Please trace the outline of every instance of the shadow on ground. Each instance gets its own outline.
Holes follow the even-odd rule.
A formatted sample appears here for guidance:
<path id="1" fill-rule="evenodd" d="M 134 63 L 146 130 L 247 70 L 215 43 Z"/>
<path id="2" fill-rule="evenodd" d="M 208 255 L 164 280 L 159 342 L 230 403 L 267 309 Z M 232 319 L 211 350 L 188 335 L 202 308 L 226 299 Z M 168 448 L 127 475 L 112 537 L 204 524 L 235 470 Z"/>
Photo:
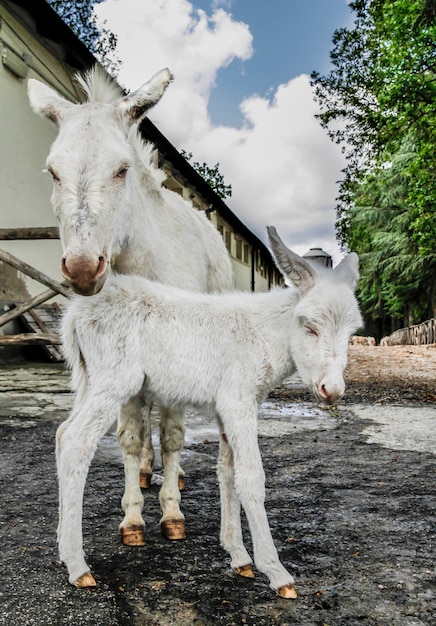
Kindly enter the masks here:
<path id="1" fill-rule="evenodd" d="M 391 449 L 368 443 L 363 431 L 367 425 L 346 406 L 318 428 L 259 438 L 267 477 L 267 507 L 271 529 L 283 563 L 296 577 L 299 597 L 294 601 L 280 599 L 270 590 L 265 578 L 258 573 L 255 580 L 241 579 L 231 571 L 226 553 L 219 546 L 219 499 L 215 469 L 218 443 L 206 441 L 188 441 L 183 456 L 183 466 L 187 474 L 187 488 L 181 499 L 189 536 L 186 541 L 170 543 L 162 538 L 159 529 L 158 486 L 146 490 L 144 513 L 147 525 L 147 545 L 141 549 L 121 546 L 117 529 L 121 519 L 120 499 L 123 491 L 123 475 L 118 456 L 107 451 L 117 444 L 112 434 L 103 439 L 89 475 L 84 504 L 85 551 L 99 587 L 94 590 L 76 590 L 68 584 L 64 566 L 58 562 L 56 543 L 57 503 L 54 450 L 56 423 L 32 416 L 15 418 L 12 412 L 0 422 L 1 561 L 0 580 L 0 626 L 45 626 L 71 624 L 75 626 L 149 626 L 222 625 L 387 626 L 430 626 L 435 609 L 434 549 L 435 457 L 429 453 Z M 245 519 L 245 534 L 250 545 Z"/>

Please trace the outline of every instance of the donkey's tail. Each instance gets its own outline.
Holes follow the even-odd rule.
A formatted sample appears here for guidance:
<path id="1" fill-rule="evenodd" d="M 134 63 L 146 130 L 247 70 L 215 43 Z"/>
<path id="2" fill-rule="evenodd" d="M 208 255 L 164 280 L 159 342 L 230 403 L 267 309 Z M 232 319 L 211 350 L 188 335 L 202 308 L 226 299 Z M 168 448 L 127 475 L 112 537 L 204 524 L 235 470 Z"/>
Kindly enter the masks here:
<path id="1" fill-rule="evenodd" d="M 71 372 L 71 382 L 72 390 L 80 397 L 84 394 L 88 386 L 88 375 L 85 360 L 81 349 L 79 337 L 77 331 L 73 307 L 70 307 L 63 316 L 61 324 L 61 330 L 62 348 L 66 363 Z"/>

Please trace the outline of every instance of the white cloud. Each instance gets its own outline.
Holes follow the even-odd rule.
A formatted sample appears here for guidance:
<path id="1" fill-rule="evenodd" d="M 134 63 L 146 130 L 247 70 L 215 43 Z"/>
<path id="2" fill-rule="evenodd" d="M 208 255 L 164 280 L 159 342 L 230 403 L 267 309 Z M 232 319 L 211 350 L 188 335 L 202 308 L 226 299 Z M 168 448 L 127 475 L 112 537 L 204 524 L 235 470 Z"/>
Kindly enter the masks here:
<path id="1" fill-rule="evenodd" d="M 245 123 L 239 128 L 214 126 L 208 114 L 208 100 L 216 80 L 217 73 L 236 59 L 247 60 L 253 55 L 252 36 L 247 25 L 237 21 L 223 8 L 217 8 L 210 17 L 186 0 L 108 0 L 96 6 L 97 14 L 107 21 L 107 26 L 118 35 L 118 53 L 124 64 L 118 79 L 130 89 L 135 89 L 162 67 L 168 66 L 175 75 L 175 80 L 155 109 L 151 110 L 150 117 L 175 146 L 192 152 L 195 160 L 213 165 L 218 162 L 226 183 L 232 185 L 233 192 L 227 203 L 241 220 L 265 241 L 265 224 L 275 224 L 286 241 L 299 253 L 305 253 L 309 247 L 320 246 L 333 255 L 336 262 L 340 257 L 334 234 L 334 200 L 338 191 L 335 182 L 344 163 L 338 147 L 331 143 L 314 116 L 316 111 L 308 76 L 302 75 L 276 87 L 271 98 L 253 95 L 240 104 Z"/>

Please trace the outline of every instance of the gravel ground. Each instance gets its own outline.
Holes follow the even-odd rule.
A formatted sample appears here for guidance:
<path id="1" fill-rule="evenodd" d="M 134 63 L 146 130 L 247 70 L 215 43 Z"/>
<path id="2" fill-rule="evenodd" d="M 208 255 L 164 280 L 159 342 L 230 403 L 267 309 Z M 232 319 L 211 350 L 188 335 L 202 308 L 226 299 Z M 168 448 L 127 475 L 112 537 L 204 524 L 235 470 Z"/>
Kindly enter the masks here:
<path id="1" fill-rule="evenodd" d="M 397 404 L 418 403 L 431 404 L 436 402 L 436 343 L 429 346 L 393 346 L 383 347 L 349 346 L 349 354 L 347 367 L 345 373 L 346 393 L 340 404 L 345 405 L 369 403 L 384 404 L 392 403 Z M 310 400 L 310 393 L 302 389 L 297 389 L 293 392 L 286 391 L 286 385 L 277 388 L 271 395 L 275 397 L 283 397 L 295 400 Z"/>
<path id="2" fill-rule="evenodd" d="M 341 409 L 326 410 L 314 425 L 259 438 L 267 479 L 267 509 L 274 538 L 283 562 L 297 579 L 298 599 L 289 602 L 275 596 L 260 573 L 252 581 L 235 576 L 219 543 L 219 498 L 215 471 L 217 443 L 208 439 L 187 441 L 181 462 L 187 473 L 187 488 L 181 499 L 189 536 L 185 542 L 166 542 L 159 533 L 158 486 L 145 491 L 144 515 L 147 526 L 147 546 L 129 549 L 120 544 L 117 528 L 121 520 L 120 499 L 124 485 L 119 457 L 111 452 L 116 443 L 110 434 L 103 439 L 91 468 L 84 501 L 85 550 L 99 586 L 94 590 L 76 590 L 68 584 L 64 566 L 58 562 L 56 545 L 57 493 L 54 460 L 54 436 L 58 421 L 68 413 L 69 397 L 64 373 L 53 367 L 43 368 L 31 377 L 31 387 L 15 369 L 0 371 L 0 474 L 2 547 L 0 575 L 0 626 L 45 626 L 71 624 L 78 626 L 168 626 L 261 625 L 342 626 L 431 626 L 436 612 L 436 590 L 434 564 L 435 451 L 421 451 L 413 445 L 399 450 L 382 443 L 371 443 L 365 430 L 374 423 L 363 419 L 353 410 L 356 403 L 372 409 L 397 408 L 399 426 L 407 411 L 426 411 L 426 419 L 435 406 L 436 348 L 366 348 L 352 346 L 347 374 L 348 392 Z M 319 409 L 298 385 L 288 383 L 275 390 L 270 399 L 279 407 L 295 406 L 307 423 Z M 290 422 L 285 409 L 274 422 Z M 250 547 L 246 523 L 243 517 L 244 533 Z M 426 437 L 422 427 L 418 437 Z"/>

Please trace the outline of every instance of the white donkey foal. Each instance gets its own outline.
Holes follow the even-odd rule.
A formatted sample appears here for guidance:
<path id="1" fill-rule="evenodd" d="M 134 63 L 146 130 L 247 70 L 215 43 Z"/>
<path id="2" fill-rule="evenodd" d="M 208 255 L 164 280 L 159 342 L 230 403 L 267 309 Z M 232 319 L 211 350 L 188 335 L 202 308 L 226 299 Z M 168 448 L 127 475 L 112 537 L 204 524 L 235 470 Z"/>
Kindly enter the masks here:
<path id="1" fill-rule="evenodd" d="M 63 321 L 63 336 L 66 358 L 72 369 L 73 383 L 78 392 L 74 408 L 68 420 L 58 428 L 57 455 L 60 496 L 60 516 L 58 532 L 60 558 L 67 565 L 70 582 L 78 587 L 94 586 L 95 581 L 84 558 L 82 538 L 82 499 L 89 465 L 99 440 L 118 413 L 120 406 L 135 394 L 142 393 L 147 399 L 156 398 L 166 406 L 209 405 L 215 409 L 221 434 L 218 467 L 221 503 L 221 544 L 230 553 L 232 566 L 243 576 L 253 577 L 252 560 L 243 544 L 240 516 L 240 504 L 244 508 L 252 535 L 255 566 L 269 578 L 271 588 L 284 597 L 296 597 L 293 578 L 280 562 L 270 531 L 264 505 L 264 474 L 257 438 L 258 404 L 274 386 L 297 370 L 304 383 L 312 388 L 317 399 L 327 404 L 334 404 L 344 393 L 343 371 L 346 365 L 349 336 L 362 324 L 353 290 L 358 278 L 358 255 L 350 254 L 333 270 L 317 269 L 285 247 L 274 228 L 269 227 L 269 239 L 279 268 L 291 286 L 264 294 L 234 293 L 218 295 L 189 293 L 133 276 L 112 276 L 103 291 L 92 298 L 76 297 L 69 306 Z"/>

